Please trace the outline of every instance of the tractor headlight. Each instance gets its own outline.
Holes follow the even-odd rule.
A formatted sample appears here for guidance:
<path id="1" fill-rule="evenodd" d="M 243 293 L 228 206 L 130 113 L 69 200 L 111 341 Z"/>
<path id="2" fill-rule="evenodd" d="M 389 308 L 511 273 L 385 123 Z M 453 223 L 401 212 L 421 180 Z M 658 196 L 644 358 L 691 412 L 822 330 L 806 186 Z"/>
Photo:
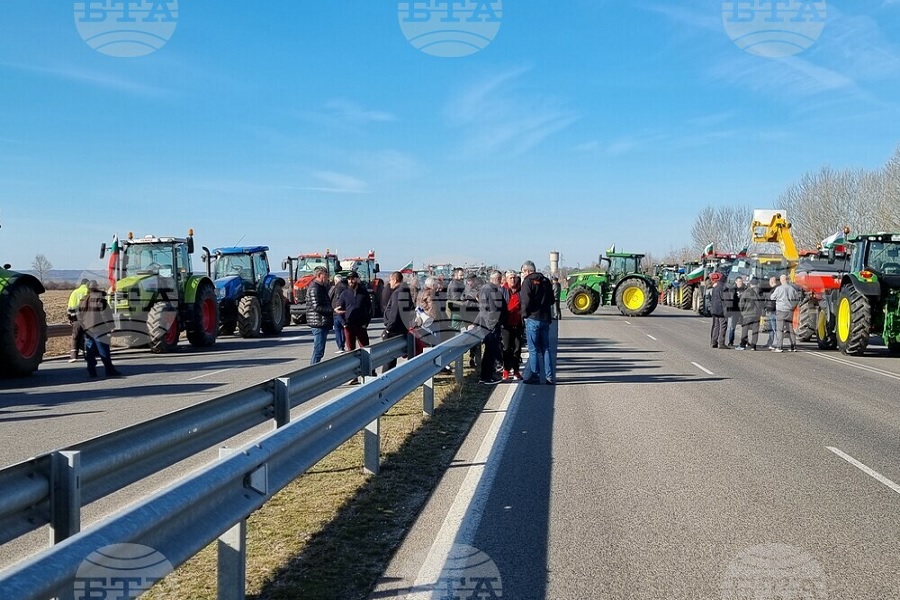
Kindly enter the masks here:
<path id="1" fill-rule="evenodd" d="M 224 287 L 220 287 L 216 289 L 216 291 L 217 299 L 222 300 L 226 297 L 227 293 L 227 291 Z"/>

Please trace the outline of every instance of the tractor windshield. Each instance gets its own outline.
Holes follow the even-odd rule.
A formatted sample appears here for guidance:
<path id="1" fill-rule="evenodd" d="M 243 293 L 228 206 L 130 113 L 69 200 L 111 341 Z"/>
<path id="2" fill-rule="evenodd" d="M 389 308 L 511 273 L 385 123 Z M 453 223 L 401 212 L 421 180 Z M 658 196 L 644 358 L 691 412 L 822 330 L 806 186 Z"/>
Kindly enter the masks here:
<path id="1" fill-rule="evenodd" d="M 371 278 L 368 263 L 365 261 L 360 260 L 346 261 L 347 260 L 341 262 L 345 270 L 350 271 L 356 271 L 360 278 L 361 282 L 369 282 Z"/>
<path id="2" fill-rule="evenodd" d="M 252 277 L 251 256 L 244 254 L 235 254 L 233 255 L 222 255 L 217 257 L 214 268 L 214 279 L 219 279 L 231 276 L 237 276 L 250 281 Z"/>
<path id="3" fill-rule="evenodd" d="M 131 274 L 157 274 L 164 277 L 173 277 L 174 267 L 173 247 L 169 244 L 143 243 L 140 244 L 130 244 L 125 247 L 125 272 Z"/>
<path id="4" fill-rule="evenodd" d="M 642 257 L 632 256 L 614 256 L 610 258 L 610 265 L 609 272 L 613 274 L 618 274 L 635 273 L 639 272 L 640 258 Z"/>
<path id="5" fill-rule="evenodd" d="M 315 268 L 319 266 L 328 267 L 326 258 L 322 257 L 300 257 L 297 261 L 295 278 L 299 278 L 304 275 L 312 273 Z"/>
<path id="6" fill-rule="evenodd" d="M 869 245 L 867 264 L 869 268 L 883 275 L 900 275 L 900 243 L 896 242 L 888 242 L 872 241 Z"/>

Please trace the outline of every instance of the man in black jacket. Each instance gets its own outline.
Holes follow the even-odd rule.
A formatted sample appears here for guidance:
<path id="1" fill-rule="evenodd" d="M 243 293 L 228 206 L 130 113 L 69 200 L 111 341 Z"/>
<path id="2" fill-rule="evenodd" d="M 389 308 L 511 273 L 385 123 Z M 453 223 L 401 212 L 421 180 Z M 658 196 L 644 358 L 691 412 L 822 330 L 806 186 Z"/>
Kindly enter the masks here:
<path id="1" fill-rule="evenodd" d="M 406 335 L 413 324 L 415 312 L 415 306 L 409 286 L 403 282 L 402 272 L 396 271 L 389 276 L 387 289 L 391 292 L 384 306 L 384 330 L 382 334 L 383 340 Z M 382 367 L 382 375 L 396 366 L 398 360 L 394 359 Z"/>
<path id="2" fill-rule="evenodd" d="M 532 261 L 527 261 L 522 265 L 521 312 L 525 324 L 526 338 L 529 355 L 529 374 L 523 383 L 530 384 L 538 384 L 544 381 L 548 384 L 554 384 L 551 360 L 549 334 L 554 300 L 551 282 L 538 271 Z"/>
<path id="3" fill-rule="evenodd" d="M 479 302 L 480 312 L 474 323 L 475 326 L 484 329 L 485 335 L 483 342 L 484 348 L 480 368 L 480 383 L 490 385 L 498 383 L 503 380 L 496 373 L 497 362 L 502 359 L 501 334 L 501 324 L 507 320 L 507 303 L 503 291 L 500 287 L 503 275 L 496 270 L 490 273 L 489 282 L 483 285 L 479 291 Z"/>
<path id="4" fill-rule="evenodd" d="M 324 355 L 328 332 L 333 326 L 333 309 L 328 296 L 328 272 L 325 267 L 319 266 L 314 269 L 313 276 L 313 281 L 309 284 L 307 292 L 307 325 L 312 329 L 313 337 L 313 351 L 310 361 L 310 365 L 320 362 Z"/>

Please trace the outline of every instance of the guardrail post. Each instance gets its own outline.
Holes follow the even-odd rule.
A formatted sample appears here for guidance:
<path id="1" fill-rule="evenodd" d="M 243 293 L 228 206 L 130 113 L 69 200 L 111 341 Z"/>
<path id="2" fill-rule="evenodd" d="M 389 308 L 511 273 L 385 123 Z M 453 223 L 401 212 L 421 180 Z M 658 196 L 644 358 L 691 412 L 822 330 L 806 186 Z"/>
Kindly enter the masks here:
<path id="1" fill-rule="evenodd" d="M 427 416 L 433 416 L 435 403 L 434 400 L 434 377 L 430 377 L 423 382 L 422 390 L 423 394 L 423 413 Z M 424 352 L 428 352 L 432 350 L 431 346 L 424 348 Z"/>
<path id="2" fill-rule="evenodd" d="M 242 520 L 218 537 L 217 546 L 218 563 L 217 568 L 217 600 L 246 600 L 246 535 L 247 531 L 246 520 Z M 233 454 L 235 450 L 231 448 L 220 448 L 218 456 L 223 457 Z"/>
<path id="3" fill-rule="evenodd" d="M 408 333 L 406 337 L 407 344 L 407 348 L 406 355 L 408 360 L 412 360 L 416 355 L 416 338 L 414 334 Z"/>
<path id="4" fill-rule="evenodd" d="M 360 356 L 360 360 L 361 382 L 363 383 L 375 376 L 372 373 L 372 366 L 371 353 L 372 349 L 369 347 L 361 347 L 362 352 Z"/>
<path id="5" fill-rule="evenodd" d="M 50 502 L 50 510 L 51 544 L 57 544 L 80 531 L 81 490 L 80 485 L 80 475 L 81 465 L 79 451 L 59 451 L 53 453 L 51 461 Z"/>
<path id="6" fill-rule="evenodd" d="M 290 378 L 277 378 L 273 380 L 274 390 L 274 408 L 275 424 L 276 428 L 282 427 L 290 422 L 290 412 L 291 408 L 290 401 Z"/>
<path id="7" fill-rule="evenodd" d="M 380 468 L 380 418 L 373 421 L 367 425 L 364 431 L 364 467 L 366 471 L 375 475 L 379 474 Z"/>

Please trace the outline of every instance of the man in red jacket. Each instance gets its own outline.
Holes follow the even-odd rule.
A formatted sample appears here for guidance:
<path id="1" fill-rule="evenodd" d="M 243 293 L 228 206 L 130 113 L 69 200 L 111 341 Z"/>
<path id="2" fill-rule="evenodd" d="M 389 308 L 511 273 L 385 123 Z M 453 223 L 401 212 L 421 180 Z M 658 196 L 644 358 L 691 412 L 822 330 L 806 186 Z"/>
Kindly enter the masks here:
<path id="1" fill-rule="evenodd" d="M 518 274 L 514 271 L 506 271 L 503 289 L 508 308 L 508 316 L 502 328 L 503 362 L 502 379 L 507 380 L 521 379 L 520 369 L 522 345 L 524 334 L 519 293 L 520 289 L 520 282 Z"/>

